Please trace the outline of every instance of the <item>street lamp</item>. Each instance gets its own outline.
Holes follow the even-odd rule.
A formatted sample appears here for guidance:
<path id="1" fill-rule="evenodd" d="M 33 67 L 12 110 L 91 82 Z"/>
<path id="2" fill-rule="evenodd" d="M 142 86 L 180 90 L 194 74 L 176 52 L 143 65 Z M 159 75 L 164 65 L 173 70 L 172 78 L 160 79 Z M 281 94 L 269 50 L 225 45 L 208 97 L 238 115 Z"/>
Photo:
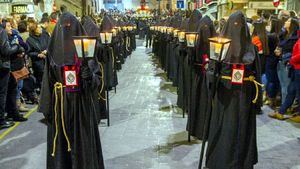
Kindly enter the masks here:
<path id="1" fill-rule="evenodd" d="M 100 32 L 100 37 L 101 43 L 107 45 L 111 43 L 113 34 L 112 32 L 102 32 L 101 34 Z"/>
<path id="2" fill-rule="evenodd" d="M 181 43 L 185 42 L 185 32 L 183 31 L 179 31 L 178 34 L 178 38 L 179 42 L 183 42 Z"/>
<path id="3" fill-rule="evenodd" d="M 195 47 L 198 37 L 198 33 L 196 32 L 186 32 L 185 35 L 186 37 L 187 47 Z"/>
<path id="4" fill-rule="evenodd" d="M 76 50 L 78 59 L 79 58 L 93 58 L 94 56 L 95 49 L 96 45 L 97 38 L 96 37 L 86 36 L 73 36 L 73 40 Z"/>
<path id="5" fill-rule="evenodd" d="M 231 39 L 220 37 L 212 37 L 214 38 L 209 38 L 210 48 L 210 58 L 211 60 L 215 60 L 219 62 L 222 62 L 224 60 L 227 53 L 230 45 L 231 43 Z"/>

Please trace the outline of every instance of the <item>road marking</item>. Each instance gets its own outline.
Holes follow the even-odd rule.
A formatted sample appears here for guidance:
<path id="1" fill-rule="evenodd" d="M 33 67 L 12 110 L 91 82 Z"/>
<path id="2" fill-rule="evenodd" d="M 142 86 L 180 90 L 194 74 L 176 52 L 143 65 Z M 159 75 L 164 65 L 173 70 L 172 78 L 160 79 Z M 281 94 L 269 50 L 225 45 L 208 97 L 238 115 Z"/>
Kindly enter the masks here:
<path id="1" fill-rule="evenodd" d="M 5 131 L 0 135 L 0 142 L 9 134 L 13 131 L 19 126 L 21 122 L 17 122 L 14 124 L 15 125 L 11 127 Z M 32 113 L 36 112 L 38 106 L 35 106 L 34 108 L 29 111 L 29 112 L 24 115 L 25 118 L 28 118 Z"/>

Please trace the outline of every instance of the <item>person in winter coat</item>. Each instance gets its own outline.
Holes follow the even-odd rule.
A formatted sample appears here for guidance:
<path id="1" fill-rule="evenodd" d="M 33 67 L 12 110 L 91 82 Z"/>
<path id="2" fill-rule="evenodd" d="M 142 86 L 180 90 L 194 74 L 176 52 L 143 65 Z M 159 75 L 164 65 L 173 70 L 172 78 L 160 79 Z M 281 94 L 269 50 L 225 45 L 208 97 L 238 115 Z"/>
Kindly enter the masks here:
<path id="1" fill-rule="evenodd" d="M 300 101 L 300 38 L 299 38 L 293 49 L 293 53 L 290 61 L 290 65 L 292 66 L 294 70 L 293 69 L 294 76 L 293 74 L 293 79 L 292 83 L 294 83 L 293 86 L 294 87 L 292 91 L 289 92 L 291 97 L 288 99 L 293 99 L 297 96 L 298 101 Z M 300 106 L 298 106 L 298 113 L 293 117 L 289 119 L 295 122 L 300 123 Z M 298 35 L 300 35 L 300 29 L 298 32 Z"/>
<path id="2" fill-rule="evenodd" d="M 18 121 L 26 121 L 27 119 L 22 116 L 17 108 L 17 95 L 18 89 L 17 91 L 18 84 L 16 80 L 12 74 L 10 74 L 8 84 L 6 102 L 6 107 L 5 109 L 7 113 L 7 117 L 9 120 Z M 5 27 L 5 31 L 7 32 L 10 45 L 17 45 L 18 47 L 18 52 L 15 53 L 11 55 L 10 60 L 10 71 L 12 72 L 20 70 L 25 66 L 24 55 L 26 50 L 22 47 L 17 35 L 13 31 L 10 22 L 5 22 L 1 24 Z"/>
<path id="3" fill-rule="evenodd" d="M 299 26 L 298 22 L 295 18 L 291 18 L 286 21 L 284 28 L 285 28 L 281 34 L 279 46 L 281 47 L 281 56 L 278 67 L 279 65 L 278 74 L 282 91 L 282 99 L 283 101 L 279 111 L 276 111 L 269 114 L 270 118 L 275 118 L 280 120 L 284 120 L 290 118 L 290 115 L 285 114 L 288 108 L 293 104 L 293 100 L 292 95 L 294 95 L 296 85 L 295 78 L 294 79 L 295 72 L 292 67 L 289 63 L 291 58 L 294 46 L 298 39 L 298 34 Z"/>
<path id="4" fill-rule="evenodd" d="M 268 44 L 270 51 L 269 55 L 266 56 L 266 63 L 265 70 L 267 82 L 266 87 L 267 102 L 265 104 L 269 105 L 272 109 L 276 107 L 276 97 L 279 91 L 280 87 L 280 85 L 277 73 L 277 66 L 279 59 L 275 54 L 274 52 L 279 42 L 279 35 L 281 28 L 280 20 L 276 17 L 272 17 L 270 23 L 271 24 L 267 27 L 268 35 L 267 33 L 268 40 Z"/>
<path id="5" fill-rule="evenodd" d="M 41 26 L 39 25 L 35 22 L 36 23 L 32 23 L 29 28 L 29 32 L 30 34 L 28 39 L 27 40 L 27 45 L 28 43 L 30 49 L 29 50 L 28 54 L 31 59 L 32 63 L 33 73 L 36 79 L 36 88 L 39 89 L 41 88 L 41 85 L 43 74 L 45 62 L 45 59 L 47 55 L 47 50 L 49 39 L 49 37 L 47 33 L 43 33 Z"/>

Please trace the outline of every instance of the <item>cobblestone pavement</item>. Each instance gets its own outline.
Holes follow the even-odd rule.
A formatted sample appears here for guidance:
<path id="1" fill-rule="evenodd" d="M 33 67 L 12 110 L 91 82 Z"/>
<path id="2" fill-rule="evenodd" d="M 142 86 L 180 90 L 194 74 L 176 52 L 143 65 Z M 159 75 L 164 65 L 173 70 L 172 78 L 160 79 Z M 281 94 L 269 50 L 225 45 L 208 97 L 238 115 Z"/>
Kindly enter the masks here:
<path id="1" fill-rule="evenodd" d="M 111 126 L 107 127 L 104 120 L 100 125 L 100 130 L 106 169 L 196 169 L 198 165 L 201 141 L 197 141 L 187 142 L 187 133 L 185 132 L 186 122 L 187 118 L 182 118 L 182 113 L 175 105 L 177 97 L 169 82 L 164 78 L 164 74 L 157 66 L 149 54 L 150 50 L 139 45 L 134 53 L 126 61 L 122 69 L 118 74 L 119 82 L 117 89 L 117 93 L 111 92 Z M 300 125 L 293 123 L 274 120 L 267 117 L 268 107 L 264 107 L 264 115 L 257 116 L 257 129 L 259 153 L 259 162 L 254 169 L 300 169 L 300 141 L 296 138 L 300 136 Z M 39 113 L 33 113 L 28 122 L 23 123 L 19 126 L 3 140 L 0 143 L 0 169 L 45 169 L 46 163 L 46 126 L 40 122 L 43 116 Z"/>

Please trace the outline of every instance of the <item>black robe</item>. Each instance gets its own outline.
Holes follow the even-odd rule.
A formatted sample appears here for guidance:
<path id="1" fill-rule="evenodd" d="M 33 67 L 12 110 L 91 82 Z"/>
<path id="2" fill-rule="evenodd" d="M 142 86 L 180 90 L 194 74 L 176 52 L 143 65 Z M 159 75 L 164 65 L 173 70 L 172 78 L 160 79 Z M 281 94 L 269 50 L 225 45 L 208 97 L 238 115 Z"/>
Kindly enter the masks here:
<path id="1" fill-rule="evenodd" d="M 65 87 L 57 88 L 54 85 L 64 84 L 62 68 L 65 65 L 74 65 L 79 68 L 79 62 L 76 58 L 76 52 L 72 37 L 85 35 L 84 30 L 74 15 L 66 12 L 62 14 L 55 28 L 50 41 L 43 79 L 39 109 L 44 115 L 47 120 L 47 169 L 104 169 L 104 165 L 97 121 L 95 107 L 93 100 L 93 93 L 99 85 L 100 80 L 97 68 L 91 67 L 93 60 L 90 61 L 89 66 L 93 74 L 93 78 L 89 80 L 79 79 L 79 91 L 73 92 L 67 92 Z"/>
<path id="2" fill-rule="evenodd" d="M 246 17 L 239 11 L 230 16 L 224 28 L 223 36 L 232 39 L 231 45 L 223 63 L 216 67 L 219 69 L 216 74 L 215 89 L 215 93 L 212 97 L 211 119 L 208 140 L 208 144 L 206 156 L 206 166 L 211 169 L 253 169 L 253 165 L 257 163 L 256 123 L 256 115 L 261 105 L 261 101 L 259 98 L 254 104 L 253 102 L 256 95 L 260 93 L 256 88 L 254 82 L 250 81 L 244 81 L 242 85 L 233 85 L 230 80 L 225 79 L 221 76 L 226 76 L 231 77 L 232 67 L 232 63 L 245 64 L 245 77 L 254 76 L 256 81 L 260 82 L 261 78 L 259 58 L 252 43 L 249 31 L 246 22 Z"/>
<path id="3" fill-rule="evenodd" d="M 106 74 L 105 82 L 106 86 L 106 88 L 110 90 L 111 89 L 114 87 L 116 87 L 118 83 L 117 74 L 115 67 L 115 63 L 116 59 L 112 43 L 111 45 L 107 46 L 108 45 L 100 45 L 100 48 L 98 54 L 98 59 L 102 62 L 104 63 L 104 70 Z M 100 27 L 100 31 L 103 32 L 111 31 L 112 30 L 114 26 L 112 21 L 110 20 L 109 16 L 104 16 Z"/>
<path id="4" fill-rule="evenodd" d="M 187 47 L 187 54 L 185 58 L 184 59 L 184 85 L 185 83 L 184 90 L 186 98 L 185 99 L 186 111 L 190 112 L 189 113 L 187 125 L 187 130 L 190 131 L 192 126 L 189 125 L 191 120 L 192 102 L 195 100 L 192 100 L 192 94 L 195 90 L 193 84 L 195 80 L 195 72 L 193 68 L 194 66 L 192 63 L 194 62 L 196 55 L 196 49 L 194 48 Z M 188 23 L 187 32 L 196 32 L 199 24 L 202 17 L 202 15 L 199 10 L 194 10 L 191 15 Z"/>
<path id="5" fill-rule="evenodd" d="M 198 30 L 199 36 L 197 44 L 197 51 L 196 56 L 192 63 L 192 68 L 194 73 L 192 88 L 192 96 L 190 119 L 190 126 L 189 130 L 191 135 L 199 139 L 202 139 L 204 128 L 206 117 L 207 109 L 210 101 L 208 99 L 208 93 L 207 80 L 205 68 L 207 61 L 209 53 L 209 45 L 208 38 L 215 36 L 215 31 L 213 25 L 213 23 L 210 18 L 207 16 L 200 20 Z"/>
<path id="6" fill-rule="evenodd" d="M 188 97 L 185 86 L 187 85 L 186 81 L 186 71 L 185 60 L 187 56 L 186 44 L 184 43 L 179 43 L 178 52 L 179 57 L 178 58 L 178 75 L 177 80 L 178 78 L 178 88 L 177 92 L 178 96 L 177 101 L 177 106 L 180 107 L 185 113 L 187 110 L 187 105 L 188 107 L 187 100 Z M 183 20 L 182 20 L 180 28 L 180 30 L 184 30 L 183 31 L 187 30 L 187 28 L 189 20 L 187 19 Z"/>
<path id="7" fill-rule="evenodd" d="M 104 85 L 104 66 L 103 68 L 104 63 L 98 60 L 97 64 L 93 65 L 100 68 L 99 69 L 101 74 L 101 79 L 99 87 L 97 90 L 99 92 L 94 92 L 93 94 L 94 101 L 96 108 L 97 114 L 97 120 L 99 124 L 101 119 L 105 119 L 107 118 L 106 111 L 106 106 Z M 90 16 L 85 16 L 82 21 L 82 25 L 86 32 L 88 36 L 94 36 L 99 38 L 100 30 L 99 28 L 94 22 Z M 96 45 L 95 54 L 97 57 L 99 49 L 99 44 Z"/>

